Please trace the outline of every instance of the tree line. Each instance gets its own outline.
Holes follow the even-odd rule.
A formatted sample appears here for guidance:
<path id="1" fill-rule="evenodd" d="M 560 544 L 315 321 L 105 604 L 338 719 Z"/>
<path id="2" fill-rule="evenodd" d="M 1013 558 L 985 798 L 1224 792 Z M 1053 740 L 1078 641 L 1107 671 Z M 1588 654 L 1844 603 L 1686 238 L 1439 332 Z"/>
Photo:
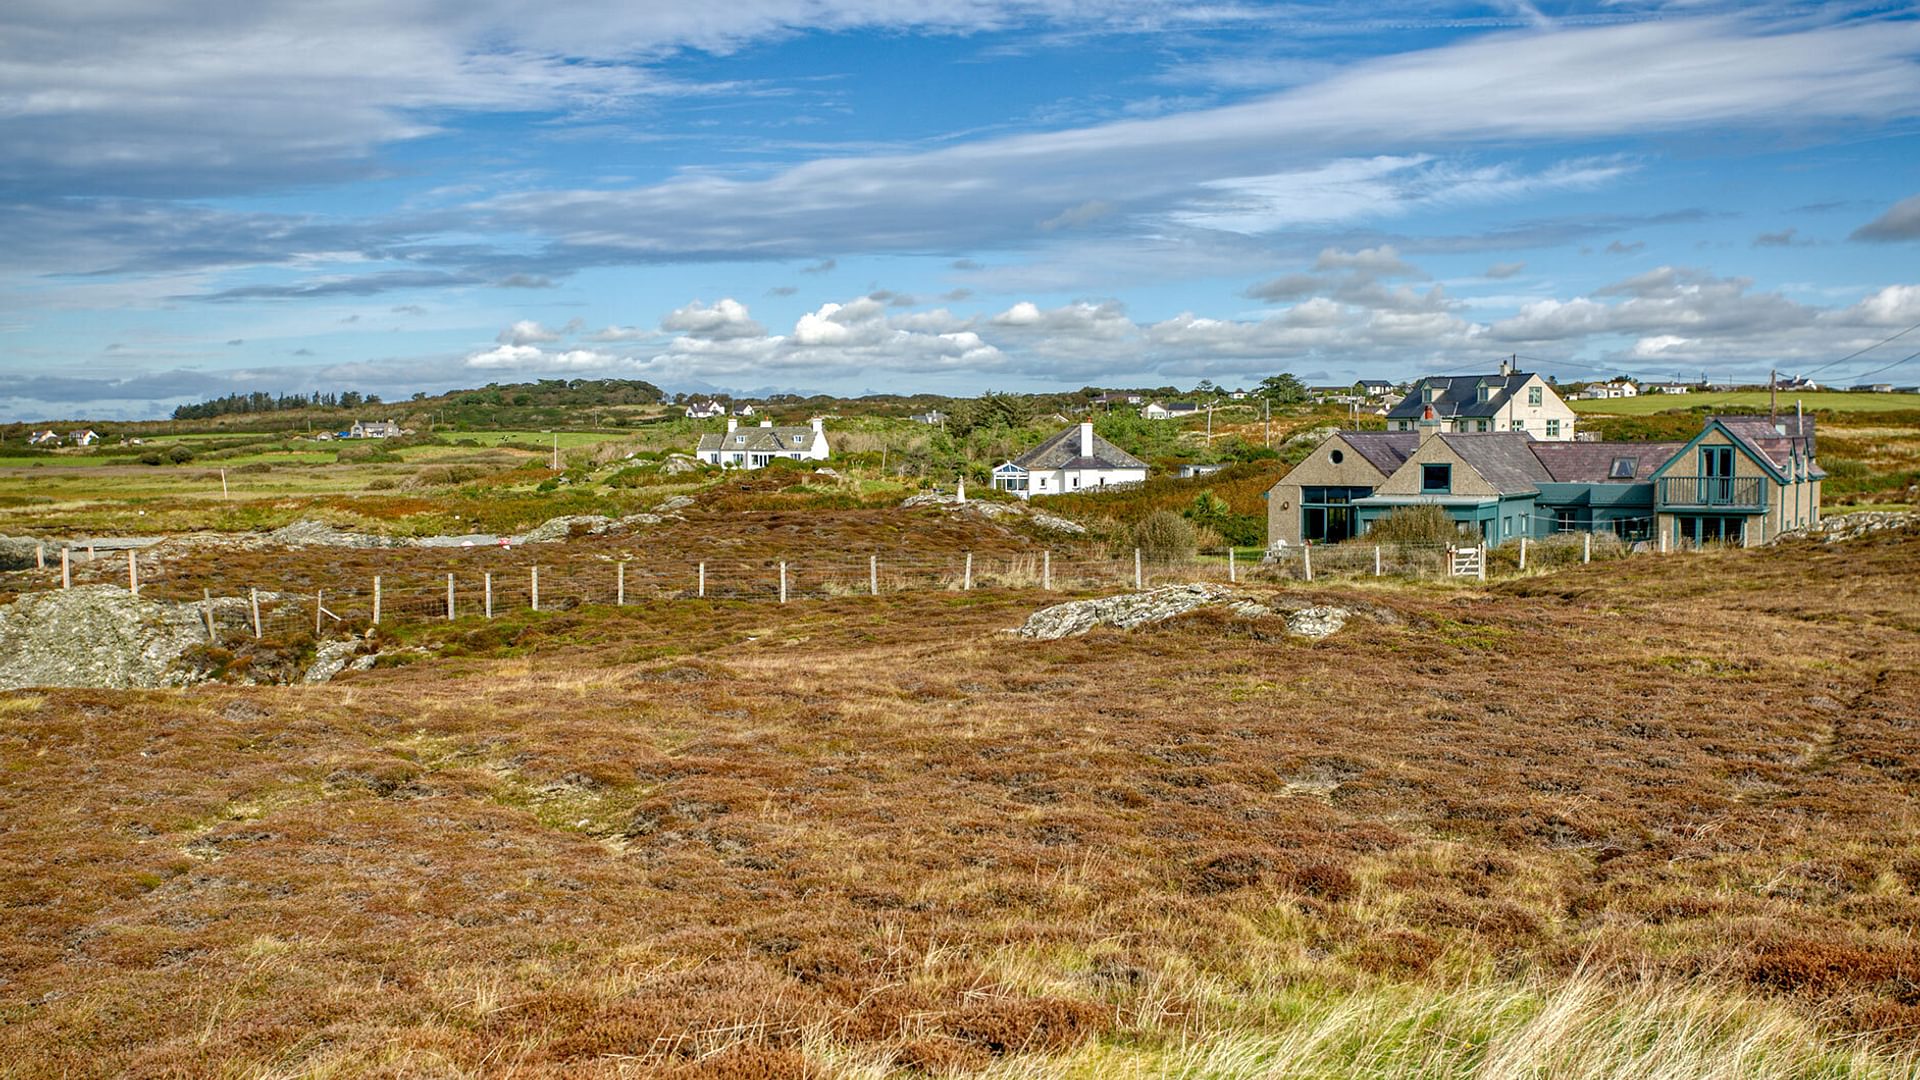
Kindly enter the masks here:
<path id="1" fill-rule="evenodd" d="M 339 392 L 294 393 L 277 395 L 265 392 L 236 393 L 194 404 L 177 406 L 172 415 L 175 420 L 202 419 L 225 415 L 266 413 L 313 408 L 349 409 L 382 404 L 380 395 L 348 390 Z"/>

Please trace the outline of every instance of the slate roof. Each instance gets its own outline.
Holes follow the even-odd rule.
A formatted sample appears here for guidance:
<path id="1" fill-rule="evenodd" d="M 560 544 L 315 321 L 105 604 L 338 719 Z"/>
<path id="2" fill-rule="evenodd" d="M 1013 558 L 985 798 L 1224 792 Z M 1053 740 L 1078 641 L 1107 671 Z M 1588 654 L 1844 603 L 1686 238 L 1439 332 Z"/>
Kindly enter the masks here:
<path id="1" fill-rule="evenodd" d="M 1538 483 L 1552 482 L 1553 477 L 1533 452 L 1534 440 L 1526 431 L 1437 435 L 1455 454 L 1502 494 L 1521 494 L 1538 491 Z"/>
<path id="2" fill-rule="evenodd" d="M 1531 373 L 1516 373 L 1508 375 L 1431 376 L 1421 379 L 1387 414 L 1390 419 L 1419 419 L 1428 403 L 1423 400 L 1422 387 L 1433 386 L 1436 392 L 1432 404 L 1437 418 L 1470 417 L 1494 417 L 1512 396 L 1533 377 Z M 1489 396 L 1484 402 L 1479 399 L 1479 389 L 1483 383 L 1489 386 Z"/>
<path id="3" fill-rule="evenodd" d="M 1357 453 L 1384 476 L 1390 476 L 1419 446 L 1419 432 L 1342 431 L 1337 434 Z"/>
<path id="4" fill-rule="evenodd" d="M 1531 448 L 1534 455 L 1546 469 L 1553 481 L 1565 483 L 1643 482 L 1685 446 L 1684 442 L 1596 442 L 1537 442 Z M 1633 463 L 1631 476 L 1613 476 L 1613 463 L 1620 459 L 1631 459 Z"/>
<path id="5" fill-rule="evenodd" d="M 1064 469 L 1147 469 L 1146 463 L 1121 450 L 1096 433 L 1092 438 L 1092 456 L 1080 455 L 1080 426 L 1075 424 L 1048 438 L 1034 448 L 1012 459 L 1014 464 L 1031 471 L 1050 471 Z"/>
<path id="6" fill-rule="evenodd" d="M 808 427 L 743 427 L 729 433 L 701 435 L 696 451 L 755 452 L 787 453 L 812 450 L 815 432 Z"/>
<path id="7" fill-rule="evenodd" d="M 1796 447 L 1808 458 L 1816 454 L 1815 422 L 1812 417 L 1786 415 L 1775 421 L 1763 416 L 1721 416 L 1713 418 L 1735 438 L 1784 473 L 1791 469 L 1793 453 Z M 1825 472 L 1816 466 L 1812 475 L 1824 477 Z"/>

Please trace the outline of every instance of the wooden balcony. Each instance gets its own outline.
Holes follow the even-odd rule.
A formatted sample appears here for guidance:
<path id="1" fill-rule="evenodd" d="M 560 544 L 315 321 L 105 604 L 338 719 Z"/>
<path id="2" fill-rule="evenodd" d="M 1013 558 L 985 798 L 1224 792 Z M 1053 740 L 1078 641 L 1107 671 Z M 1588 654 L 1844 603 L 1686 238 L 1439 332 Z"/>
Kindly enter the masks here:
<path id="1" fill-rule="evenodd" d="M 1733 477 L 1667 476 L 1658 480 L 1657 507 L 1662 510 L 1724 510 L 1734 512 L 1757 512 L 1766 509 L 1766 480 L 1760 477 Z"/>

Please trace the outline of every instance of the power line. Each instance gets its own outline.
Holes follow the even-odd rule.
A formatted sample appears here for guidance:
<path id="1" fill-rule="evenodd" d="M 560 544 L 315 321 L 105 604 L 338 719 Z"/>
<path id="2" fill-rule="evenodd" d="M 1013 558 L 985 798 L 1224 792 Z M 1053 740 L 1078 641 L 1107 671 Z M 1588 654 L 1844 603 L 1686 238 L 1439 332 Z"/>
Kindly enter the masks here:
<path id="1" fill-rule="evenodd" d="M 1893 335 L 1874 344 L 1841 358 L 1807 371 L 1803 375 L 1810 375 L 1853 359 L 1901 337 L 1915 330 L 1920 328 L 1920 321 Z M 1895 363 L 1903 363 L 1904 359 Z"/>
<path id="2" fill-rule="evenodd" d="M 1859 379 L 1886 371 L 1914 360 L 1920 357 L 1920 352 L 1915 352 L 1901 359 L 1880 367 L 1856 375 L 1852 378 Z"/>

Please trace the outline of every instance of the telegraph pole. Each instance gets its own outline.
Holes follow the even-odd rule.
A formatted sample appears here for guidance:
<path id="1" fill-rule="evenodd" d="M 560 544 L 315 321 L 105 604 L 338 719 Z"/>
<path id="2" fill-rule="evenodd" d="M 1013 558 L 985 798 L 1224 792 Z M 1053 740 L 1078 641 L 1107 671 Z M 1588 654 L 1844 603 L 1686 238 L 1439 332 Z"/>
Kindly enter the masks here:
<path id="1" fill-rule="evenodd" d="M 1777 422 L 1777 369 L 1770 369 L 1769 382 L 1769 422 Z"/>

